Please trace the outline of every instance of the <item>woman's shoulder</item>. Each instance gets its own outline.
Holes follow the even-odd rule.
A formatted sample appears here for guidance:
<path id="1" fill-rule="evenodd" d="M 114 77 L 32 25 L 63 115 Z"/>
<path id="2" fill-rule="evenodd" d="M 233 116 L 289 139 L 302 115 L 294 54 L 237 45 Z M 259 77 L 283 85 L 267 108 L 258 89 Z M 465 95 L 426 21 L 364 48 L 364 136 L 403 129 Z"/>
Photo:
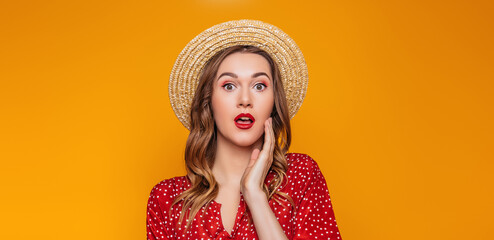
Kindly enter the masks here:
<path id="1" fill-rule="evenodd" d="M 286 173 L 290 180 L 292 176 L 296 176 L 312 180 L 316 176 L 322 175 L 321 169 L 320 169 L 318 164 L 312 157 L 307 154 L 301 153 L 287 153 L 286 156 L 288 168 Z"/>
<path id="2" fill-rule="evenodd" d="M 286 153 L 286 157 L 289 170 L 290 169 L 297 169 L 308 170 L 316 168 L 319 168 L 317 162 L 311 157 L 307 154 L 301 153 Z"/>
<path id="3" fill-rule="evenodd" d="M 162 198 L 173 199 L 178 195 L 190 187 L 190 184 L 186 177 L 187 176 L 178 176 L 174 177 L 162 180 L 156 184 L 154 186 L 151 191 L 150 196 L 153 197 L 153 196 L 157 197 L 162 196 Z"/>

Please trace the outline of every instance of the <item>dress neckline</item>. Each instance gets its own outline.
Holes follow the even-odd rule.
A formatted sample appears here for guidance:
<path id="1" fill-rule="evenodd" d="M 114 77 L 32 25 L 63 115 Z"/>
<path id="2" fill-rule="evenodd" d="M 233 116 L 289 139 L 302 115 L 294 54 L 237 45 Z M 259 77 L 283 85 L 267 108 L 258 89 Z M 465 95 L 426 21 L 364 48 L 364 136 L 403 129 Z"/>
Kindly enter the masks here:
<path id="1" fill-rule="evenodd" d="M 212 204 L 216 206 L 215 207 L 217 211 L 216 212 L 218 216 L 220 227 L 222 232 L 225 232 L 230 238 L 234 238 L 236 234 L 238 227 L 239 226 L 244 214 L 245 214 L 246 209 L 246 205 L 242 192 L 240 192 L 240 199 L 237 211 L 232 229 L 230 234 L 224 227 L 223 220 L 221 214 L 221 208 L 222 204 L 214 200 L 215 199 L 211 200 Z"/>

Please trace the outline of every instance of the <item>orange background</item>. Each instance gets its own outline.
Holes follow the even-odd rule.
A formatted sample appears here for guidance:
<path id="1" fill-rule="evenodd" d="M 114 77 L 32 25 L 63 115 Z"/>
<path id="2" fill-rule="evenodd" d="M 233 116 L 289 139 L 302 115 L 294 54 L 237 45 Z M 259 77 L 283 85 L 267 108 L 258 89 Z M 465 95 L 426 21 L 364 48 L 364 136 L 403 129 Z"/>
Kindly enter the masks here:
<path id="1" fill-rule="evenodd" d="M 493 146 L 494 12 L 492 1 L 240 1 L 202 0 L 198 1 L 1 1 L 0 6 L 0 135 L 1 239 L 145 239 L 146 202 L 152 187 L 160 180 L 185 174 L 182 157 L 188 132 L 175 117 L 168 100 L 168 77 L 175 59 L 186 43 L 203 30 L 215 24 L 234 19 L 257 19 L 279 26 L 298 43 L 307 60 L 310 78 L 306 100 L 293 121 L 293 144 L 290 151 L 307 153 L 318 162 L 327 181 L 343 239 L 493 239 Z"/>

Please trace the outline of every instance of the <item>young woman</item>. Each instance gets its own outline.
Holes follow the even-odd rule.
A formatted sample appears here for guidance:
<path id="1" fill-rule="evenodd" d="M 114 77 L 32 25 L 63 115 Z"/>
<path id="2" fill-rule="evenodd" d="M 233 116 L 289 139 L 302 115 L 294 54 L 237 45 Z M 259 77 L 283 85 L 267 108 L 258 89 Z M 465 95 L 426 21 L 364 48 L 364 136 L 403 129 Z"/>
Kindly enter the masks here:
<path id="1" fill-rule="evenodd" d="M 264 240 L 285 239 L 341 239 L 334 215 L 325 179 L 315 161 L 305 154 L 287 153 L 291 141 L 290 118 L 294 116 L 303 100 L 307 85 L 307 70 L 303 56 L 293 40 L 276 27 L 259 21 L 241 20 L 217 25 L 203 32 L 189 43 L 177 59 L 170 78 L 170 99 L 176 115 L 190 131 L 186 146 L 185 157 L 187 175 L 163 180 L 152 189 L 148 202 L 147 221 L 147 239 L 260 239 Z"/>

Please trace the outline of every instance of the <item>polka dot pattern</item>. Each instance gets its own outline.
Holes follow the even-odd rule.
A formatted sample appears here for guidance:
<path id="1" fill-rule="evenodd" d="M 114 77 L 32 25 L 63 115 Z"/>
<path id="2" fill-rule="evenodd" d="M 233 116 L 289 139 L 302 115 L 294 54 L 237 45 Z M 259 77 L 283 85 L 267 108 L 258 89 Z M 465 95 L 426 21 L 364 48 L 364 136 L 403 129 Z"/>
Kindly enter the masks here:
<path id="1" fill-rule="evenodd" d="M 287 153 L 288 168 L 286 173 L 287 177 L 278 190 L 291 196 L 296 206 L 293 208 L 287 200 L 283 205 L 271 199 L 269 204 L 289 240 L 314 239 L 332 239 L 337 240 L 341 239 L 325 179 L 315 161 L 309 155 L 298 153 Z M 233 229 L 230 234 L 223 226 L 220 211 L 221 205 L 213 200 L 206 210 L 204 205 L 193 220 L 191 226 L 187 232 L 183 232 L 183 227 L 177 225 L 182 207 L 182 201 L 170 208 L 174 198 L 191 186 L 186 177 L 182 176 L 164 180 L 154 186 L 150 194 L 147 207 L 147 240 L 162 239 L 168 240 L 175 239 L 190 239 L 211 240 L 232 239 L 253 240 L 258 239 L 253 220 L 250 224 L 247 213 L 248 207 L 240 192 L 240 201 Z M 270 184 L 274 176 L 275 172 L 269 172 L 264 183 Z"/>

